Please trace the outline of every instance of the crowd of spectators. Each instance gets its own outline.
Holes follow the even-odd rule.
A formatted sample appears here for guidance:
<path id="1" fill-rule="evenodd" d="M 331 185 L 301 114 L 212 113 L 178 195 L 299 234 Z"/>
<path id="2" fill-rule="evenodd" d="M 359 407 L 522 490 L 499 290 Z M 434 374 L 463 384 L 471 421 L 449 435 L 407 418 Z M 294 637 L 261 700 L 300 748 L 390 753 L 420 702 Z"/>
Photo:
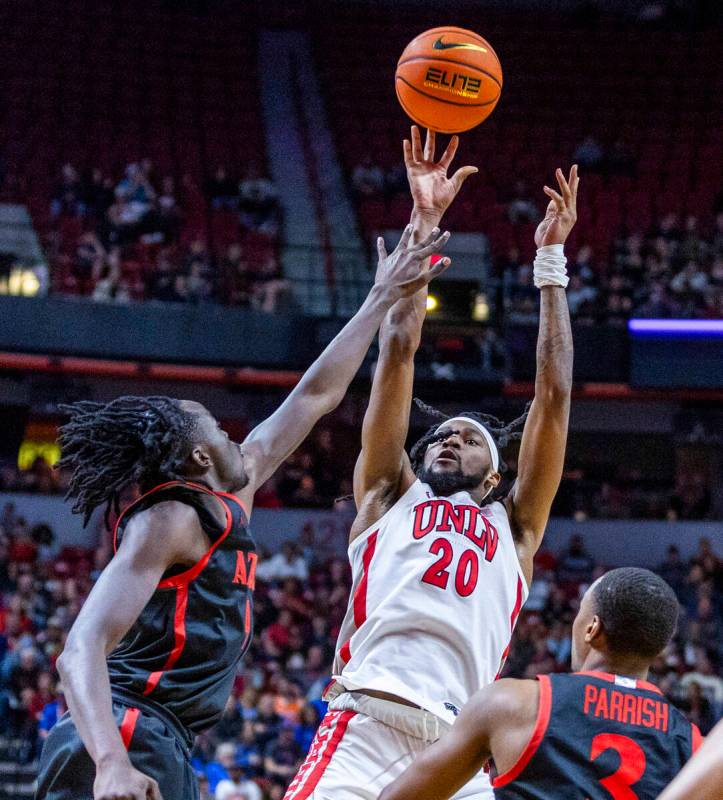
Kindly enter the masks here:
<path id="1" fill-rule="evenodd" d="M 570 278 L 567 294 L 571 315 L 577 322 L 591 324 L 602 322 L 621 326 L 632 316 L 646 318 L 723 318 L 723 213 L 717 214 L 713 230 L 702 230 L 698 218 L 692 215 L 682 218 L 672 213 L 663 217 L 645 234 L 638 232 L 619 236 L 614 241 L 609 253 L 596 253 L 587 245 L 580 246 L 567 264 Z M 518 248 L 511 248 L 504 258 L 498 261 L 498 273 L 507 289 L 507 313 L 512 321 L 533 320 L 537 319 L 537 294 L 532 281 L 532 264 L 521 257 Z"/>
<path id="2" fill-rule="evenodd" d="M 279 800 L 305 754 L 326 708 L 320 697 L 329 678 L 336 639 L 348 601 L 351 575 L 347 562 L 290 542 L 277 555 L 261 554 L 255 598 L 255 635 L 219 724 L 196 739 L 193 761 L 205 800 Z M 0 517 L 0 733 L 22 743 L 16 756 L 31 763 L 37 756 L 45 736 L 67 707 L 54 665 L 68 631 L 104 563 L 95 552 L 69 547 L 54 556 L 37 544 L 13 506 L 6 506 Z M 707 733 L 723 711 L 723 561 L 703 538 L 693 559 L 684 560 L 673 546 L 658 570 L 675 590 L 681 602 L 681 618 L 675 640 L 655 662 L 650 677 Z M 534 583 L 518 623 L 504 674 L 520 678 L 569 669 L 571 624 L 584 589 L 606 569 L 587 554 L 583 540 L 575 535 L 564 553 L 543 551 L 537 557 Z"/>
<path id="3" fill-rule="evenodd" d="M 631 317 L 723 318 L 723 209 L 719 199 L 714 210 L 717 215 L 712 225 L 704 224 L 697 215 L 670 213 L 659 216 L 647 229 L 631 229 L 623 222 L 609 230 L 609 243 L 597 252 L 583 241 L 575 246 L 568 260 L 569 285 L 567 293 L 571 314 L 577 321 L 590 324 L 604 322 L 621 326 Z M 538 292 L 534 289 L 532 260 L 515 245 L 504 251 L 492 236 L 492 257 L 497 278 L 501 281 L 504 311 L 511 322 L 535 322 L 537 317 Z M 391 209 L 390 201 L 408 192 L 402 164 L 385 170 L 368 154 L 352 171 L 350 178 L 355 197 L 362 208 L 367 201 L 385 200 Z M 592 137 L 586 137 L 575 150 L 574 159 L 587 174 L 630 176 L 635 170 L 634 159 L 621 140 L 605 147 Z M 546 209 L 526 180 L 513 181 L 509 191 L 500 190 L 497 206 L 513 227 L 535 225 Z"/>
<path id="4" fill-rule="evenodd" d="M 172 175 L 157 176 L 150 159 L 128 164 L 119 181 L 95 168 L 84 176 L 71 164 L 64 165 L 51 201 L 47 248 L 52 267 L 52 285 L 57 292 L 86 295 L 99 302 L 126 303 L 141 300 L 181 303 L 216 303 L 254 307 L 270 312 L 282 307 L 289 294 L 288 285 L 281 275 L 277 249 L 281 218 L 276 188 L 254 165 L 240 181 L 221 166 L 201 189 L 188 174 L 178 183 Z"/>
<path id="5" fill-rule="evenodd" d="M 639 519 L 704 520 L 719 518 L 719 508 L 714 496 L 712 475 L 701 469 L 677 468 L 670 479 L 645 477 L 644 470 L 632 463 L 609 465 L 593 447 L 588 458 L 570 457 L 553 506 L 553 516 L 571 517 L 581 521 L 587 519 Z M 351 479 L 357 450 L 351 443 L 359 442 L 359 430 L 341 425 L 337 428 L 321 427 L 279 469 L 260 489 L 256 497 L 256 507 L 345 510 L 352 491 Z M 16 463 L 0 460 L 0 491 L 46 494 L 65 494 L 69 484 L 69 472 L 51 468 L 45 459 L 38 456 L 27 469 L 19 469 Z M 514 473 L 514 457 L 507 455 L 510 468 Z"/>

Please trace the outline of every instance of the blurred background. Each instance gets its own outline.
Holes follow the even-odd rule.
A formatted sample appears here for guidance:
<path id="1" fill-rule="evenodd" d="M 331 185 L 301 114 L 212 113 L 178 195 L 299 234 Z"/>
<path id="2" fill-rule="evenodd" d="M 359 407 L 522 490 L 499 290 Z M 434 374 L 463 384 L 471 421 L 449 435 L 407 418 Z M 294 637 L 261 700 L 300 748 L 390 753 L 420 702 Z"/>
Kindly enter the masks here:
<path id="1" fill-rule="evenodd" d="M 110 552 L 108 535 L 98 518 L 85 531 L 61 500 L 69 477 L 54 470 L 59 403 L 129 394 L 163 394 L 202 401 L 238 440 L 271 412 L 367 295 L 376 264 L 373 240 L 381 232 L 392 246 L 411 212 L 400 146 L 409 124 L 394 97 L 396 60 L 410 38 L 442 23 L 471 28 L 489 40 L 501 59 L 505 80 L 501 101 L 489 121 L 462 137 L 457 163 L 479 166 L 446 217 L 454 267 L 432 287 L 424 339 L 417 361 L 416 395 L 450 412 L 472 407 L 512 419 L 533 393 L 538 295 L 532 284 L 533 232 L 547 202 L 541 188 L 558 166 L 581 165 L 579 221 L 566 247 L 575 347 L 575 385 L 566 468 L 528 602 L 521 616 L 505 674 L 520 677 L 569 668 L 571 622 L 585 587 L 607 567 L 632 564 L 658 569 L 678 593 L 683 614 L 675 639 L 650 676 L 706 732 L 723 712 L 723 116 L 722 28 L 715 1 L 449 2 L 441 9 L 427 2 L 176 0 L 5 0 L 0 6 L 0 547 L 0 798 L 30 798 L 41 741 L 66 707 L 53 665 L 69 628 Z M 373 348 L 347 398 L 259 493 L 252 527 L 264 556 L 258 570 L 256 634 L 221 724 L 198 740 L 194 755 L 206 800 L 280 799 L 313 735 L 351 580 L 344 550 L 353 510 L 347 496 L 375 357 Z M 429 423 L 414 415 L 411 442 Z"/>

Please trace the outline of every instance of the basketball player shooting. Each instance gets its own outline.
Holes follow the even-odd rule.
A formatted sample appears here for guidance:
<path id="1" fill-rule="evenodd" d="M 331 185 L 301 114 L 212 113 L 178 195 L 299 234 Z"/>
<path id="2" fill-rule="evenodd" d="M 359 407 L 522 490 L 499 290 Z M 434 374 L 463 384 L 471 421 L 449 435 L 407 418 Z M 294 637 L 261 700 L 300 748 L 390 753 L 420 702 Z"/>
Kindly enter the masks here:
<path id="1" fill-rule="evenodd" d="M 591 800 L 654 800 L 700 746 L 701 734 L 647 679 L 651 662 L 663 651 L 675 631 L 679 605 L 673 590 L 660 577 L 645 569 L 625 568 L 607 572 L 587 590 L 573 625 L 572 660 L 573 674 L 539 675 L 536 680 L 499 680 L 481 690 L 465 706 L 450 733 L 426 750 L 401 777 L 383 792 L 379 800 L 446 800 L 474 776 L 492 756 L 498 776 L 492 780 L 496 800 L 569 800 L 576 797 Z M 677 796 L 702 800 L 704 793 L 688 792 Z"/>
<path id="2" fill-rule="evenodd" d="M 333 680 L 325 695 L 331 704 L 307 758 L 287 792 L 285 800 L 335 800 L 342 797 L 372 800 L 425 748 L 444 734 L 472 695 L 497 677 L 506 657 L 513 628 L 531 582 L 534 555 L 540 545 L 562 472 L 569 414 L 573 350 L 565 288 L 567 281 L 562 247 L 576 220 L 577 168 L 573 166 L 568 181 L 558 169 L 559 192 L 545 186 L 550 203 L 536 233 L 535 283 L 542 293 L 535 392 L 522 435 L 517 478 L 508 495 L 498 500 L 491 497 L 501 478 L 500 448 L 512 437 L 517 421 L 507 426 L 489 416 L 472 411 L 436 424 L 406 455 L 404 448 L 409 423 L 415 352 L 419 344 L 426 303 L 426 291 L 394 306 L 381 329 L 379 358 L 362 432 L 362 448 L 353 479 L 358 514 L 351 531 L 349 553 L 353 574 L 352 597 L 340 633 Z M 417 126 L 403 149 L 420 235 L 436 226 L 456 194 L 455 179 L 445 174 L 458 143 L 455 137 L 439 163 L 434 161 L 435 137 L 430 131 L 423 151 Z M 482 774 L 457 794 L 456 798 L 491 796 L 488 777 Z"/>
<path id="3" fill-rule="evenodd" d="M 208 410 L 196 402 L 160 397 L 122 397 L 107 404 L 82 402 L 67 408 L 71 420 L 61 429 L 62 465 L 73 470 L 69 493 L 86 523 L 97 506 L 118 507 L 121 491 L 137 484 L 145 494 L 121 514 L 114 535 L 115 555 L 95 585 L 72 628 L 57 664 L 69 709 L 44 741 L 36 800 L 195 800 L 199 787 L 188 754 L 194 735 L 212 726 L 221 716 L 240 660 L 252 638 L 252 595 L 257 557 L 248 526 L 255 491 L 300 444 L 318 420 L 341 401 L 385 315 L 398 299 L 412 295 L 449 265 L 449 258 L 426 270 L 429 255 L 445 245 L 449 235 L 436 231 L 412 243 L 412 226 L 407 227 L 396 250 L 381 260 L 375 284 L 360 310 L 319 357 L 279 409 L 251 432 L 242 445 L 232 442 Z"/>

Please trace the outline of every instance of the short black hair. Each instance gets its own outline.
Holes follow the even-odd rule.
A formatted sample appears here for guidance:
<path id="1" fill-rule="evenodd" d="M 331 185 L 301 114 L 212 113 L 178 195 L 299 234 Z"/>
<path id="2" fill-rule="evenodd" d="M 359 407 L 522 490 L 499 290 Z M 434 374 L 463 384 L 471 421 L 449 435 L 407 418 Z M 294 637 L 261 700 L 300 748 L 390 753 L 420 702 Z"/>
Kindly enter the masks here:
<path id="1" fill-rule="evenodd" d="M 69 421 L 60 428 L 61 458 L 57 466 L 70 469 L 72 473 L 66 498 L 75 498 L 73 512 L 83 514 L 85 526 L 96 507 L 106 502 L 106 525 L 112 509 L 119 512 L 120 494 L 128 486 L 136 484 L 144 492 L 165 481 L 181 479 L 184 465 L 191 452 L 198 415 L 183 410 L 178 400 L 161 396 L 122 396 L 106 404 L 88 401 L 60 406 L 60 410 L 70 415 Z"/>
<path id="2" fill-rule="evenodd" d="M 506 424 L 492 415 L 476 411 L 467 411 L 450 416 L 416 398 L 413 401 L 424 414 L 437 420 L 413 446 L 410 451 L 410 462 L 413 470 L 417 475 L 423 466 L 424 459 L 427 448 L 432 444 L 445 438 L 448 433 L 436 433 L 439 426 L 449 420 L 461 416 L 470 418 L 480 423 L 488 430 L 499 450 L 503 448 L 510 442 L 521 438 L 522 434 L 521 428 L 527 417 L 530 404 L 528 403 L 522 415 L 511 422 Z M 506 467 L 500 453 L 500 472 L 505 471 Z"/>
<path id="3" fill-rule="evenodd" d="M 607 637 L 609 648 L 612 653 L 635 655 L 653 659 L 665 648 L 676 630 L 679 611 L 679 603 L 673 590 L 662 578 L 647 569 L 630 567 L 611 570 L 602 576 L 593 589 L 593 602 Z"/>

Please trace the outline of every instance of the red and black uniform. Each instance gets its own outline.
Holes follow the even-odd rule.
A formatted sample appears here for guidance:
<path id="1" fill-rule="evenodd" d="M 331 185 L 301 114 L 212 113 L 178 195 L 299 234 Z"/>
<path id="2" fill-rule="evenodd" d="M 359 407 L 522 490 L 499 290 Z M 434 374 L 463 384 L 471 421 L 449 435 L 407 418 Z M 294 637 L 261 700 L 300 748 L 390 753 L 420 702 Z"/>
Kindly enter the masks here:
<path id="1" fill-rule="evenodd" d="M 651 683 L 600 672 L 538 676 L 540 696 L 536 725 L 530 740 L 516 765 L 492 780 L 496 800 L 654 800 L 681 769 L 701 742 L 701 733 Z"/>
<path id="2" fill-rule="evenodd" d="M 193 800 L 199 792 L 188 754 L 195 734 L 212 726 L 220 718 L 229 695 L 238 665 L 252 638 L 254 584 L 257 558 L 245 511 L 236 496 L 213 491 L 197 483 L 173 481 L 152 489 L 124 511 L 115 529 L 114 544 L 116 551 L 122 547 L 124 532 L 131 517 L 156 503 L 173 500 L 189 505 L 195 510 L 211 545 L 202 558 L 191 567 L 175 567 L 168 570 L 132 627 L 107 659 L 113 705 L 121 735 L 135 767 L 158 781 L 164 800 Z M 68 713 L 50 732 L 42 753 L 36 800 L 91 800 L 95 767 L 80 739 Z"/>

